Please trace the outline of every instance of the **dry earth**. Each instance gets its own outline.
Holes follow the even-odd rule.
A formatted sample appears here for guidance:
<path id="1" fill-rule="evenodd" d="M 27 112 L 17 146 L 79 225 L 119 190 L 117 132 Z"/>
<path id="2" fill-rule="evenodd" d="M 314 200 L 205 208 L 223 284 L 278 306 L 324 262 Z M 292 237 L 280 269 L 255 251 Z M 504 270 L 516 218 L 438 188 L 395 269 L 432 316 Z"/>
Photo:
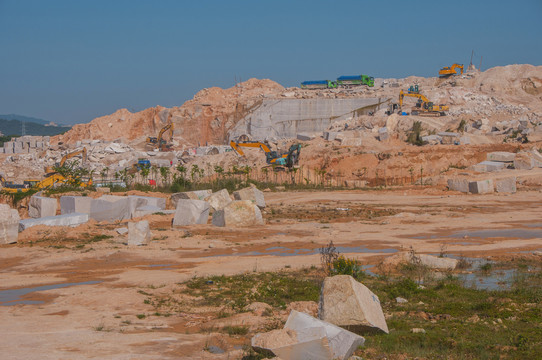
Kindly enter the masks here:
<path id="1" fill-rule="evenodd" d="M 358 259 L 378 273 L 378 264 L 393 253 L 412 247 L 420 253 L 438 253 L 444 248 L 448 254 L 499 259 L 533 255 L 533 251 L 542 250 L 542 193 L 538 191 L 521 191 L 512 195 L 464 195 L 434 188 L 420 189 L 414 187 L 391 191 L 267 192 L 266 226 L 238 229 L 215 228 L 209 225 L 171 229 L 171 215 L 148 215 L 154 238 L 149 246 L 132 248 L 125 245 L 126 237 L 117 234 L 114 229 L 124 224 L 89 223 L 76 228 L 64 229 L 35 227 L 20 233 L 19 244 L 0 246 L 0 291 L 30 288 L 54 284 L 94 282 L 25 294 L 20 299 L 33 303 L 11 305 L 4 292 L 0 292 L 0 351 L 3 359 L 174 359 L 240 359 L 243 354 L 241 347 L 247 340 L 211 330 L 226 325 L 244 325 L 257 329 L 267 326 L 269 319 L 249 312 L 217 320 L 216 310 L 195 306 L 189 311 L 178 312 L 169 317 L 155 316 L 153 307 L 145 302 L 148 292 L 167 293 L 180 288 L 177 284 L 197 276 L 291 269 L 320 265 L 317 249 L 332 240 L 341 252 Z M 222 354 L 213 354 L 203 349 L 212 344 L 227 351 Z M 285 319 L 288 311 L 282 311 L 274 319 Z M 96 235 L 112 236 L 92 243 Z"/>

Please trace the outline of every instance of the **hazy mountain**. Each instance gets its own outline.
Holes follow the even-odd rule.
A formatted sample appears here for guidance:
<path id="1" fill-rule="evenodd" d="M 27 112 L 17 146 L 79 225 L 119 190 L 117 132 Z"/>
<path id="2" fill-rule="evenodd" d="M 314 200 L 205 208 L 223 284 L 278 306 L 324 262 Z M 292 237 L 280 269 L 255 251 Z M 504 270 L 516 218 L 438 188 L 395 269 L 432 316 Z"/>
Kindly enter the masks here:
<path id="1" fill-rule="evenodd" d="M 72 127 L 56 126 L 46 126 L 42 123 L 31 122 L 26 120 L 24 121 L 25 133 L 27 135 L 32 135 L 51 136 L 63 133 L 69 130 Z M 22 131 L 23 123 L 21 120 L 7 120 L 3 119 L 3 115 L 0 115 L 0 132 L 6 135 L 22 135 Z M 45 120 L 36 119 L 48 124 Z M 33 119 L 26 117 L 22 117 L 28 119 Z"/>
<path id="2" fill-rule="evenodd" d="M 9 120 L 15 120 L 27 122 L 31 122 L 43 125 L 47 125 L 51 122 L 43 119 L 42 119 L 25 116 L 16 114 L 8 114 L 6 115 L 0 115 L 0 119 Z"/>

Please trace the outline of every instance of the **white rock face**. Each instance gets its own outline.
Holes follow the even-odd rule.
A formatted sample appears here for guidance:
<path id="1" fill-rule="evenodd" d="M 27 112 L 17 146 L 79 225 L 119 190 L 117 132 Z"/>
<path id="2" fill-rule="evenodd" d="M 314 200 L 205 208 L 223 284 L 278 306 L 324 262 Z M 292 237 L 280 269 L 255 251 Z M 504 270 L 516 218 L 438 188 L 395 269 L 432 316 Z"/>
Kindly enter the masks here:
<path id="1" fill-rule="evenodd" d="M 221 227 L 242 227 L 258 225 L 263 225 L 264 223 L 260 209 L 256 204 L 249 200 L 245 200 L 241 201 L 233 201 L 223 209 L 214 212 L 212 220 L 213 225 Z"/>
<path id="2" fill-rule="evenodd" d="M 198 200 L 193 200 L 179 199 L 177 203 L 177 207 L 173 221 L 173 226 L 184 226 L 198 224 L 207 224 L 209 216 L 210 209 L 210 205 L 206 201 Z"/>
<path id="3" fill-rule="evenodd" d="M 128 223 L 128 245 L 131 246 L 147 245 L 150 241 L 152 236 L 150 230 L 148 221 L 145 220 L 137 222 L 132 222 Z"/>
<path id="4" fill-rule="evenodd" d="M 6 244 L 15 243 L 18 241 L 19 223 L 20 218 L 18 213 L 16 209 L 11 209 L 9 205 L 5 204 L 0 204 L 0 244 Z"/>
<path id="5" fill-rule="evenodd" d="M 249 187 L 236 191 L 233 194 L 235 200 L 249 200 L 253 202 L 261 209 L 266 208 L 265 200 L 263 192 L 254 187 Z"/>
<path id="6" fill-rule="evenodd" d="M 365 340 L 364 338 L 327 322 L 311 317 L 310 315 L 292 310 L 284 328 L 279 330 L 274 330 L 267 333 L 256 334 L 252 339 L 252 346 L 257 351 L 272 356 L 277 356 L 281 359 L 286 360 L 330 360 L 334 359 L 345 360 L 349 358 L 356 348 L 363 345 Z"/>
<path id="7" fill-rule="evenodd" d="M 339 275 L 331 277 L 327 277 L 324 281 L 321 291 L 319 305 L 319 318 L 346 329 L 359 334 L 374 332 L 380 332 L 389 333 L 388 329 L 378 297 L 365 286 L 350 276 L 346 275 Z"/>
<path id="8" fill-rule="evenodd" d="M 50 216 L 55 216 L 57 211 L 57 202 L 56 198 L 52 198 L 37 196 L 33 195 L 29 202 L 29 207 L 28 211 L 30 217 L 35 218 L 40 218 Z"/>
<path id="9" fill-rule="evenodd" d="M 52 226 L 67 226 L 74 227 L 84 223 L 88 222 L 89 218 L 89 214 L 75 213 L 70 214 L 66 214 L 62 215 L 45 217 L 33 219 L 24 219 L 19 222 L 19 231 L 22 231 L 33 226 L 41 225 Z"/>
<path id="10" fill-rule="evenodd" d="M 216 192 L 205 198 L 205 201 L 209 203 L 213 211 L 221 210 L 225 208 L 228 204 L 232 202 L 232 200 L 227 190 L 228 189 L 223 189 L 217 192 Z"/>

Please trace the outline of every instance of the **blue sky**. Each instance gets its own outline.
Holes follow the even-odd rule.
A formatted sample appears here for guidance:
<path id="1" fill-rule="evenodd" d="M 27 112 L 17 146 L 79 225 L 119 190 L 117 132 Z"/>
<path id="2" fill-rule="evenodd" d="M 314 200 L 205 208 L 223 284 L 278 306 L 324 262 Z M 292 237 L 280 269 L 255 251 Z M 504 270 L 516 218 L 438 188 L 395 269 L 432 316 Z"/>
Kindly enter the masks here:
<path id="1" fill-rule="evenodd" d="M 483 55 L 482 68 L 519 63 L 542 65 L 542 0 L 490 1 L 413 1 L 359 0 L 337 1 L 326 0 L 218 1 L 60 0 L 36 1 L 0 0 L 0 114 L 14 113 L 70 124 L 86 122 L 121 108 L 137 111 L 156 105 L 180 106 L 202 88 L 216 86 L 226 88 L 234 85 L 236 79 L 269 78 L 285 86 L 296 86 L 303 80 L 333 79 L 341 75 L 368 74 L 376 77 L 435 76 L 439 68 L 457 62 L 469 65 L 471 50 L 475 50 L 474 62 L 477 67 Z"/>

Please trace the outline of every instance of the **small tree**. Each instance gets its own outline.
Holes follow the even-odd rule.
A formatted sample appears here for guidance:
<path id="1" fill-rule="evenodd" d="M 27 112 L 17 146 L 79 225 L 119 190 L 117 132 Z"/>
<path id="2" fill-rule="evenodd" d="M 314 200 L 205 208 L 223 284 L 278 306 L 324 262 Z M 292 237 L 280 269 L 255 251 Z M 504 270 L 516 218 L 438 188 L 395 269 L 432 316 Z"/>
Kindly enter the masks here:
<path id="1" fill-rule="evenodd" d="M 162 179 L 163 184 L 167 186 L 169 183 L 169 179 L 170 169 L 167 167 L 160 167 L 160 172 Z"/>

